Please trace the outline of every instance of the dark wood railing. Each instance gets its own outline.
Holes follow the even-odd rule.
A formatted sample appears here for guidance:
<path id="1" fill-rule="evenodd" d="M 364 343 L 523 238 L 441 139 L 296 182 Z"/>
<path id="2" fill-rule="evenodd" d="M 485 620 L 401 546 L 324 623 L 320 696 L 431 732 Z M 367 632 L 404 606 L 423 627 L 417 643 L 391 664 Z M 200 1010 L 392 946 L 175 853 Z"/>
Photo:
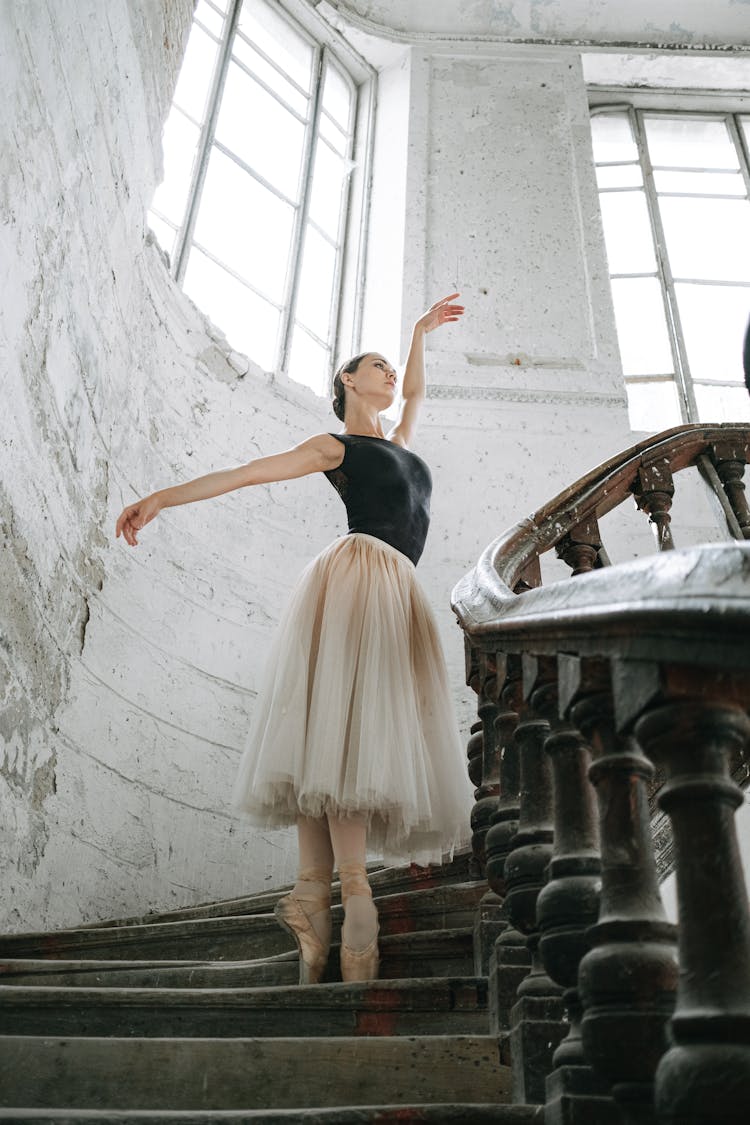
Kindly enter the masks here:
<path id="1" fill-rule="evenodd" d="M 477 918 L 475 953 L 478 970 L 490 974 L 490 1011 L 495 1032 L 510 1031 L 515 1101 L 545 1103 L 545 1123 L 736 1125 L 750 1120 L 750 921 L 734 821 L 750 773 L 745 749 L 750 731 L 750 517 L 742 476 L 750 454 L 750 425 L 693 425 L 661 433 L 609 461 L 492 543 L 454 591 L 453 605 L 466 638 L 467 680 L 478 695 L 478 719 L 469 742 L 469 771 L 477 793 L 472 819 L 474 872 L 486 873 L 490 887 Z M 675 550 L 669 518 L 677 471 L 697 466 L 717 503 L 727 542 Z M 631 497 L 653 525 L 658 554 L 611 566 L 599 531 L 600 518 Z M 658 863 L 676 870 L 679 927 L 669 924 L 660 901 Z M 577 579 L 541 586 L 540 556 L 553 548 Z"/>

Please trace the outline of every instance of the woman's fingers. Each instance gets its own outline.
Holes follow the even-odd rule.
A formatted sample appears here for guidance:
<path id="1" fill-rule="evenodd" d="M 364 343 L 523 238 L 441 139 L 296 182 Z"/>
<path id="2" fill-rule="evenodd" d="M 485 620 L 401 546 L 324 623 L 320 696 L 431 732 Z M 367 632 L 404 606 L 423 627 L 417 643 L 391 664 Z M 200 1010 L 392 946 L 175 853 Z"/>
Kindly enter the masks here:
<path id="1" fill-rule="evenodd" d="M 452 301 L 459 296 L 460 296 L 460 292 L 455 292 L 441 299 L 430 308 L 435 309 Z"/>
<path id="2" fill-rule="evenodd" d="M 136 532 L 140 530 L 148 520 L 141 518 L 141 501 L 125 508 L 118 519 L 116 526 L 116 537 L 122 536 L 129 545 L 133 546 L 138 545 L 138 541 Z"/>

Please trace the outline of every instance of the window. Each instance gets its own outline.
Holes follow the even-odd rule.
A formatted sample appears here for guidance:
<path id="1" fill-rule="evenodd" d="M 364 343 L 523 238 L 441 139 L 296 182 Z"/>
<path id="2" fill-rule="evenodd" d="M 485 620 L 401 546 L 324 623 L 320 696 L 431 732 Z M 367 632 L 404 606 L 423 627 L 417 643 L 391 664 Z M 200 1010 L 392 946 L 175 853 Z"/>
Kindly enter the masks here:
<path id="1" fill-rule="evenodd" d="M 164 129 L 165 177 L 154 198 L 148 221 L 169 256 L 174 277 L 236 347 L 266 370 L 282 371 L 324 395 L 328 390 L 339 310 L 350 175 L 353 168 L 357 114 L 357 86 L 330 41 L 320 42 L 273 0 L 199 0 L 170 115 Z"/>
<path id="2" fill-rule="evenodd" d="M 742 340 L 750 312 L 750 174 L 748 163 L 750 116 L 715 113 L 681 113 L 621 107 L 594 109 L 592 119 L 593 146 L 619 342 L 633 428 L 652 431 L 687 422 L 750 420 L 750 402 L 742 377 Z"/>

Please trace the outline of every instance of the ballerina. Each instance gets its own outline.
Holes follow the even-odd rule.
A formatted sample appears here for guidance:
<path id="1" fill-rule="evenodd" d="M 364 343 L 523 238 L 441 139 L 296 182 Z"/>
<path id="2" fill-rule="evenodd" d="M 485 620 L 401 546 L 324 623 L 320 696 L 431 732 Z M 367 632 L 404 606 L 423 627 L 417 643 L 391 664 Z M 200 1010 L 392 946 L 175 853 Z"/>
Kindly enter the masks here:
<path id="1" fill-rule="evenodd" d="M 409 449 L 425 394 L 424 340 L 427 333 L 462 316 L 456 292 L 437 302 L 416 322 L 404 374 L 397 420 L 385 435 L 380 415 L 396 400 L 396 370 L 379 352 L 365 352 L 342 364 L 334 378 L 333 409 L 344 430 L 316 435 L 290 450 L 159 491 L 123 509 L 115 531 L 134 547 L 140 530 L 163 509 L 212 497 L 243 487 L 324 472 L 346 505 L 349 528 L 305 568 L 293 591 L 272 648 L 235 787 L 234 804 L 258 827 L 297 826 L 299 856 L 298 881 L 276 906 L 277 920 L 295 937 L 300 953 L 300 983 L 319 982 L 327 964 L 331 938 L 330 888 L 334 865 L 339 873 L 344 914 L 340 955 L 342 980 L 374 979 L 378 971 L 378 920 L 365 865 L 367 849 L 380 850 L 386 858 L 437 863 L 468 839 L 471 799 L 442 650 L 433 615 L 414 575 L 428 530 L 431 477 L 427 465 Z"/>

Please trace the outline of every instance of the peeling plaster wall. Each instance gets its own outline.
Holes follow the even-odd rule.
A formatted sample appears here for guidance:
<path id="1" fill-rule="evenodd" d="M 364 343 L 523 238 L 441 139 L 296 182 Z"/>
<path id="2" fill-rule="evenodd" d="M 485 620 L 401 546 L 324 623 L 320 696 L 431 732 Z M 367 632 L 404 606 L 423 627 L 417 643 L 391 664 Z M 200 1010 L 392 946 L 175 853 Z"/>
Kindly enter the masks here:
<path id="1" fill-rule="evenodd" d="M 55 926 L 235 894 L 288 880 L 294 863 L 287 833 L 265 838 L 225 812 L 269 636 L 293 579 L 308 556 L 331 538 L 337 521 L 332 490 L 323 479 L 264 488 L 163 514 L 133 551 L 112 537 L 121 505 L 156 487 L 281 448 L 330 424 L 327 406 L 299 388 L 284 388 L 243 364 L 173 285 L 143 221 L 159 172 L 160 134 L 192 9 L 190 0 L 158 4 L 145 0 L 59 1 L 0 7 L 2 130 L 0 198 L 0 316 L 3 420 L 0 429 L 0 810 L 1 928 L 20 929 Z"/>
<path id="2" fill-rule="evenodd" d="M 6 890 L 0 927 L 13 929 L 58 926 L 239 894 L 290 879 L 294 861 L 290 833 L 252 833 L 225 811 L 268 642 L 291 585 L 306 560 L 341 529 L 340 503 L 322 477 L 262 488 L 163 513 L 134 552 L 112 538 L 113 523 L 123 504 L 156 487 L 275 450 L 334 424 L 326 402 L 248 366 L 173 285 L 143 222 L 160 167 L 160 132 L 191 11 L 190 0 L 50 1 L 0 10 L 0 94 L 4 108 L 0 192 L 0 320 L 4 416 L 0 432 L 1 562 L 0 615 L 0 868 Z M 429 337 L 430 395 L 418 444 L 435 476 L 433 526 L 419 574 L 440 619 L 457 706 L 466 730 L 474 704 L 463 684 L 462 644 L 448 605 L 450 590 L 491 538 L 630 441 L 591 158 L 585 90 L 578 55 L 548 48 L 437 45 L 406 50 L 383 76 L 375 151 L 363 346 L 405 352 L 409 325 L 430 300 L 456 286 L 469 306 L 465 322 Z M 613 558 L 653 549 L 646 521 L 635 513 L 606 539 Z M 702 517 L 695 514 L 690 538 L 704 537 Z"/>
<path id="3" fill-rule="evenodd" d="M 473 0 L 469 3 L 456 3 L 452 0 L 412 0 L 407 4 L 397 0 L 323 0 L 347 18 L 372 31 L 401 38 L 424 37 L 453 39 L 477 38 L 516 42 L 546 42 L 603 45 L 648 45 L 675 48 L 748 48 L 748 0 L 632 0 L 625 3 L 620 0 Z"/>

